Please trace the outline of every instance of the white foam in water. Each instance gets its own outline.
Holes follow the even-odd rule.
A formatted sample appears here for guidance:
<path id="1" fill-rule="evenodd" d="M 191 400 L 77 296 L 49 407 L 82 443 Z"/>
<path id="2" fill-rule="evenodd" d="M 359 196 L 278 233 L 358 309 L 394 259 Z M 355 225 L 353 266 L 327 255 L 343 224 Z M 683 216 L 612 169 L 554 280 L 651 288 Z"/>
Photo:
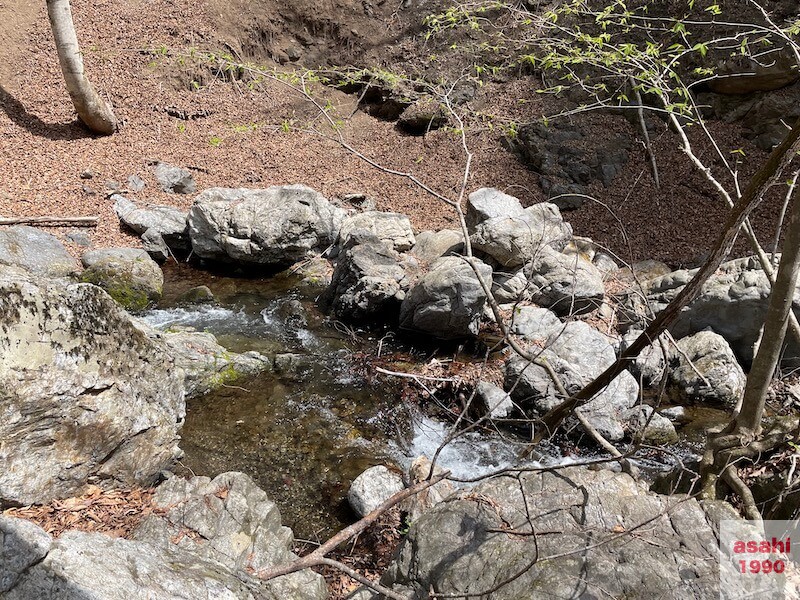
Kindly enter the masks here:
<path id="1" fill-rule="evenodd" d="M 469 432 L 452 441 L 440 452 L 437 465 L 451 472 L 454 478 L 472 478 L 488 474 L 501 469 L 520 466 L 520 462 L 517 458 L 520 446 L 504 441 L 498 436 L 488 436 L 475 432 Z M 449 426 L 424 416 L 415 425 L 413 438 L 409 447 L 399 459 L 407 467 L 416 457 L 425 454 L 430 460 L 449 433 Z"/>
<path id="2" fill-rule="evenodd" d="M 174 325 L 189 326 L 199 329 L 207 328 L 228 331 L 252 322 L 252 318 L 245 314 L 240 310 L 236 311 L 223 307 L 207 305 L 202 305 L 188 308 L 181 307 L 151 310 L 141 317 L 146 323 L 156 328 L 163 329 Z"/>

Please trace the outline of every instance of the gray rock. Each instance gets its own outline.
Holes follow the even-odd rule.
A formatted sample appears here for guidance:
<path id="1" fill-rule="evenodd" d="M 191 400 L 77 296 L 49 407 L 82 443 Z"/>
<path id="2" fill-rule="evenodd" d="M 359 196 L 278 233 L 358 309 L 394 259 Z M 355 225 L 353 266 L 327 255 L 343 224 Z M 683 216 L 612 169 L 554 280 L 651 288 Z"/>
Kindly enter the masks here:
<path id="1" fill-rule="evenodd" d="M 679 340 L 677 356 L 678 365 L 670 374 L 669 394 L 676 403 L 699 402 L 725 405 L 727 407 L 734 407 L 742 396 L 746 382 L 746 377 L 733 352 L 723 337 L 711 331 L 704 331 Z"/>
<path id="2" fill-rule="evenodd" d="M 291 551 L 293 536 L 291 529 L 281 525 L 281 518 L 277 507 L 246 474 L 232 472 L 222 474 L 211 480 L 206 477 L 194 477 L 188 480 L 174 476 L 157 488 L 153 501 L 158 510 L 143 521 L 135 531 L 133 537 L 137 542 L 146 543 L 149 547 L 193 557 L 201 563 L 217 565 L 228 573 L 256 571 L 293 561 L 297 558 Z M 307 569 L 272 581 L 261 588 L 270 599 L 318 600 L 327 596 L 323 578 Z"/>
<path id="3" fill-rule="evenodd" d="M 658 387 L 666 371 L 674 361 L 676 353 L 674 344 L 668 335 L 662 334 L 656 342 L 648 346 L 629 364 L 628 369 L 635 378 L 645 387 Z M 625 351 L 639 336 L 643 330 L 632 328 L 623 335 L 620 345 L 620 351 Z M 662 347 L 662 342 L 666 352 L 666 357 Z"/>
<path id="4" fill-rule="evenodd" d="M 408 292 L 402 303 L 400 313 L 400 327 L 425 332 L 444 339 L 458 338 L 477 334 L 481 317 L 486 300 L 486 295 L 473 270 L 465 261 L 457 257 L 444 257 L 435 261 L 428 272 L 421 276 Z M 486 283 L 490 284 L 492 272 L 491 267 L 476 260 L 479 274 Z"/>
<path id="5" fill-rule="evenodd" d="M 0 501 L 30 504 L 78 494 L 92 480 L 102 484 L 149 485 L 181 455 L 178 446 L 178 431 L 185 415 L 183 376 L 164 347 L 148 338 L 101 288 L 84 284 L 67 285 L 54 280 L 35 279 L 19 269 L 0 268 L 0 370 L 0 439 L 16 441 L 0 445 Z"/>
<path id="6" fill-rule="evenodd" d="M 416 242 L 411 251 L 413 255 L 423 262 L 430 263 L 443 256 L 462 253 L 464 246 L 464 239 L 463 234 L 459 231 L 446 229 L 437 232 L 429 231 L 420 232 L 416 237 Z"/>
<path id="7" fill-rule="evenodd" d="M 686 408 L 682 406 L 673 406 L 659 410 L 659 414 L 667 419 L 671 422 L 675 422 L 681 424 L 683 424 L 691 421 L 691 418 L 688 413 Z"/>
<path id="8" fill-rule="evenodd" d="M 330 306 L 331 313 L 338 318 L 350 320 L 359 320 L 379 317 L 384 318 L 397 314 L 401 302 L 409 285 L 403 263 L 403 257 L 394 250 L 390 244 L 374 240 L 350 248 L 340 255 L 330 285 L 323 295 L 322 299 L 324 303 Z"/>
<path id="9" fill-rule="evenodd" d="M 66 234 L 66 238 L 70 241 L 80 246 L 85 247 L 90 247 L 92 244 L 91 239 L 85 232 L 79 231 L 71 231 Z"/>
<path id="10" fill-rule="evenodd" d="M 455 490 L 453 484 L 445 479 L 413 496 L 399 506 L 408 514 L 409 521 L 415 522 L 426 512 L 452 495 Z M 432 470 L 433 475 L 440 475 L 445 471 L 437 465 L 434 467 L 431 462 L 425 455 L 421 455 L 412 462 L 408 472 L 408 480 L 410 487 L 429 478 Z"/>
<path id="11" fill-rule="evenodd" d="M 472 231 L 479 224 L 489 219 L 503 217 L 521 217 L 524 210 L 519 200 L 494 188 L 481 188 L 468 195 L 467 207 L 465 218 L 468 226 Z"/>
<path id="12" fill-rule="evenodd" d="M 339 236 L 339 244 L 340 248 L 346 247 L 354 231 L 363 231 L 367 232 L 379 240 L 390 244 L 395 251 L 402 252 L 410 250 L 415 243 L 415 238 L 409 218 L 403 214 L 386 212 L 370 211 L 348 216 L 342 221 Z"/>
<path id="13" fill-rule="evenodd" d="M 656 260 L 648 259 L 634 263 L 629 267 L 625 267 L 620 270 L 617 275 L 618 279 L 631 285 L 635 285 L 636 280 L 642 283 L 670 274 L 672 270 L 669 266 L 662 262 Z"/>
<path id="14" fill-rule="evenodd" d="M 619 267 L 614 259 L 608 254 L 602 251 L 596 253 L 592 262 L 597 269 L 602 273 L 605 279 L 619 270 Z"/>
<path id="15" fill-rule="evenodd" d="M 188 170 L 173 166 L 159 161 L 154 168 L 154 174 L 162 190 L 167 193 L 190 194 L 196 192 L 196 186 L 192 174 Z"/>
<path id="16" fill-rule="evenodd" d="M 352 482 L 348 491 L 348 502 L 358 516 L 363 517 L 377 508 L 390 497 L 404 489 L 402 476 L 382 465 L 378 465 L 368 468 L 363 472 Z"/>
<path id="17" fill-rule="evenodd" d="M 172 254 L 162 235 L 151 228 L 146 231 L 141 237 L 142 245 L 142 249 L 154 260 L 159 263 L 165 262 Z"/>
<path id="18" fill-rule="evenodd" d="M 531 294 L 531 289 L 523 268 L 510 272 L 495 271 L 492 284 L 492 292 L 498 304 L 507 304 L 530 300 Z"/>
<path id="19" fill-rule="evenodd" d="M 320 194 L 303 185 L 289 185 L 257 190 L 214 188 L 205 191 L 198 196 L 189 213 L 190 236 L 194 252 L 202 258 L 220 261 L 234 261 L 256 265 L 275 265 L 295 263 L 320 253 L 334 243 L 345 215 L 343 210 L 334 206 Z"/>
<path id="20" fill-rule="evenodd" d="M 204 285 L 191 288 L 179 296 L 176 301 L 179 304 L 192 304 L 190 305 L 213 303 L 217 301 L 211 289 Z"/>
<path id="21" fill-rule="evenodd" d="M 408 134 L 415 135 L 424 135 L 429 132 L 440 128 L 447 124 L 448 120 L 447 114 L 439 103 L 429 99 L 422 99 L 416 101 L 405 109 L 398 118 L 397 127 Z"/>
<path id="22" fill-rule="evenodd" d="M 52 538 L 43 530 L 32 522 L 22 519 L 7 517 L 0 514 L 0 594 L 4 594 L 14 588 L 27 571 L 47 556 L 52 544 Z"/>
<path id="23" fill-rule="evenodd" d="M 543 328 L 543 332 L 550 335 L 546 345 L 537 358 L 549 364 L 568 393 L 576 393 L 615 361 L 615 349 L 605 336 L 579 320 L 562 325 L 557 329 Z M 533 364 L 521 357 L 514 354 L 506 363 L 504 386 L 516 403 L 532 416 L 540 416 L 563 401 L 551 376 L 543 366 Z M 625 371 L 591 401 L 581 408 L 582 413 L 593 426 L 611 441 L 620 441 L 624 436 L 622 412 L 637 403 L 639 389 L 635 379 Z M 554 337 L 549 331 L 556 331 Z"/>
<path id="24" fill-rule="evenodd" d="M 515 309 L 511 317 L 509 329 L 514 334 L 529 342 L 537 342 L 545 345 L 553 340 L 564 328 L 564 323 L 553 313 L 548 309 L 530 306 L 523 306 Z"/>
<path id="25" fill-rule="evenodd" d="M 142 178 L 137 175 L 132 175 L 127 178 L 127 188 L 131 191 L 136 193 L 142 191 L 146 186 L 146 184 Z"/>
<path id="26" fill-rule="evenodd" d="M 645 443 L 659 446 L 673 444 L 678 441 L 678 436 L 672 422 L 666 417 L 658 413 L 654 413 L 652 406 L 642 405 L 623 411 L 622 416 L 626 429 Z"/>
<path id="27" fill-rule="evenodd" d="M 490 595 L 493 600 L 593 597 L 640 598 L 664 597 L 687 599 L 719 597 L 718 544 L 715 529 L 696 500 L 688 498 L 676 505 L 676 496 L 660 496 L 650 492 L 627 475 L 572 467 L 552 472 L 526 473 L 517 478 L 496 478 L 440 503 L 413 524 L 395 559 L 381 581 L 390 588 L 422 599 L 431 588 L 442 594 L 479 594 L 517 573 L 523 573 Z M 522 537 L 489 532 L 509 528 L 531 531 L 526 515 L 534 515 L 536 531 L 558 531 L 559 535 Z M 610 532 L 631 530 L 648 521 L 646 534 L 614 537 Z M 526 570 L 534 556 L 559 556 L 548 560 L 540 560 Z M 660 516 L 670 506 L 669 519 Z"/>
<path id="28" fill-rule="evenodd" d="M 601 306 L 605 293 L 602 274 L 594 265 L 578 255 L 568 255 L 557 252 L 546 245 L 538 250 L 525 270 L 531 292 L 531 299 L 538 304 L 550 308 L 559 315 L 571 315 L 589 312 Z"/>
<path id="29" fill-rule="evenodd" d="M 760 335 L 760 331 L 765 319 L 770 291 L 770 285 L 756 257 L 748 257 L 725 262 L 704 285 L 698 298 L 680 314 L 670 329 L 674 337 L 680 338 L 709 328 L 725 338 L 743 364 L 749 365 L 754 355 L 754 347 Z M 648 281 L 645 292 L 653 310 L 658 313 L 673 299 L 695 274 L 696 270 L 680 270 Z M 800 356 L 800 347 L 787 335 L 787 345 L 783 357 L 784 364 L 791 365 L 797 363 Z M 633 312 L 639 315 L 646 314 L 634 292 L 627 298 Z M 800 285 L 795 289 L 794 302 L 800 304 Z M 800 310 L 794 309 L 796 315 L 800 318 Z"/>
<path id="30" fill-rule="evenodd" d="M 86 283 L 91 283 L 105 289 L 111 297 L 127 310 L 139 311 L 156 302 L 161 298 L 164 280 L 162 271 L 144 250 L 132 248 L 95 249 L 82 255 L 82 262 L 86 268 L 81 275 L 81 280 Z"/>
<path id="31" fill-rule="evenodd" d="M 241 354 L 230 352 L 220 345 L 214 335 L 208 332 L 188 331 L 173 331 L 161 332 L 154 329 L 146 330 L 149 337 L 164 343 L 174 359 L 175 365 L 184 371 L 184 385 L 187 399 L 202 395 L 223 385 L 234 383 L 240 379 L 272 368 L 272 360 L 254 351 Z"/>
<path id="32" fill-rule="evenodd" d="M 484 381 L 479 381 L 475 390 L 475 399 L 480 407 L 481 412 L 493 419 L 504 419 L 508 418 L 513 414 L 515 407 L 510 395 L 500 387 L 491 383 Z"/>
<path id="33" fill-rule="evenodd" d="M 474 248 L 488 255 L 502 266 L 511 269 L 524 266 L 535 258 L 544 246 L 551 246 L 556 250 L 561 250 L 572 236 L 571 226 L 564 222 L 557 207 L 547 203 L 540 203 L 525 209 L 521 214 L 513 216 L 498 216 L 487 219 L 476 225 L 471 236 L 471 241 Z"/>
<path id="34" fill-rule="evenodd" d="M 186 251 L 190 249 L 188 226 L 188 212 L 167 206 L 139 207 L 134 203 L 121 195 L 117 194 L 111 198 L 115 200 L 114 211 L 123 223 L 138 234 L 143 235 L 149 231 L 151 237 L 155 238 L 156 234 L 160 235 L 166 245 L 174 251 Z"/>
<path id="35" fill-rule="evenodd" d="M 32 227 L 24 226 L 13 226 L 0 230 L 0 265 L 8 265 L 21 267 L 33 273 L 53 277 L 67 277 L 77 274 L 78 270 L 77 262 L 67 251 L 63 244 L 55 237 Z"/>
<path id="36" fill-rule="evenodd" d="M 717 68 L 714 77 L 709 80 L 709 87 L 714 93 L 739 95 L 752 94 L 756 92 L 776 90 L 796 82 L 799 76 L 797 63 L 792 51 L 788 45 L 781 48 L 772 49 L 769 60 L 761 60 L 740 55 L 736 53 Z"/>

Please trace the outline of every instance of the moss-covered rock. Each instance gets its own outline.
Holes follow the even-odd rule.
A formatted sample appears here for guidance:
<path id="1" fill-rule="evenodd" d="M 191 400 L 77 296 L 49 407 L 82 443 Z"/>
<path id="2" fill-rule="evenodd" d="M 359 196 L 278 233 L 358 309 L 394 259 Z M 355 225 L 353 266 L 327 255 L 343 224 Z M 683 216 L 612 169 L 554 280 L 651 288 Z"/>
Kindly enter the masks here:
<path id="1" fill-rule="evenodd" d="M 143 250 L 130 248 L 116 248 L 91 251 L 83 255 L 82 260 L 86 268 L 81 275 L 81 281 L 93 284 L 105 289 L 116 302 L 129 311 L 141 311 L 161 298 L 163 286 L 163 274 L 157 263 Z"/>

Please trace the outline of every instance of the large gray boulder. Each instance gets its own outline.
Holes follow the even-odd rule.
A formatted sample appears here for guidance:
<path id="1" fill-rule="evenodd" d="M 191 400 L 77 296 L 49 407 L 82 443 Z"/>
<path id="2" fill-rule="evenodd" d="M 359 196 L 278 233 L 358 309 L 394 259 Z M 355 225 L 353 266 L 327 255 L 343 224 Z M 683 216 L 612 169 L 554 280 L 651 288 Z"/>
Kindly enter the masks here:
<path id="1" fill-rule="evenodd" d="M 532 291 L 531 287 L 525 274 L 525 268 L 516 268 L 518 269 L 507 271 L 495 271 L 492 284 L 492 293 L 496 301 L 500 304 L 511 304 L 531 299 Z"/>
<path id="2" fill-rule="evenodd" d="M 539 361 L 548 363 L 568 393 L 574 394 L 599 375 L 615 361 L 615 350 L 608 338 L 585 323 L 577 321 L 558 326 L 554 323 L 549 324 L 545 321 L 539 332 L 529 338 L 542 342 L 542 336 L 546 335 L 543 349 L 536 351 Z M 564 401 L 548 370 L 542 365 L 533 363 L 515 354 L 506 363 L 504 385 L 514 401 L 532 416 L 540 416 Z M 579 409 L 591 424 L 610 441 L 621 441 L 625 435 L 623 412 L 637 403 L 639 388 L 637 382 L 629 373 L 623 372 L 602 392 Z"/>
<path id="3" fill-rule="evenodd" d="M 389 243 L 395 251 L 402 252 L 410 250 L 415 243 L 415 238 L 409 218 L 405 215 L 397 213 L 374 211 L 358 213 L 347 217 L 342 221 L 339 236 L 339 247 L 346 247 L 354 232 L 365 232 L 373 236 L 380 241 Z"/>
<path id="4" fill-rule="evenodd" d="M 569 255 L 558 252 L 546 245 L 538 250 L 525 270 L 528 281 L 528 289 L 534 302 L 550 308 L 559 315 L 581 314 L 592 311 L 602 304 L 605 292 L 602 273 L 594 265 L 577 254 Z"/>
<path id="5" fill-rule="evenodd" d="M 668 334 L 662 334 L 656 341 L 644 348 L 634 360 L 630 362 L 628 369 L 635 378 L 645 387 L 654 387 L 659 386 L 664 376 L 671 367 L 676 355 L 675 343 Z M 620 343 L 620 352 L 624 351 L 634 342 L 644 330 L 631 328 L 623 336 Z"/>
<path id="6" fill-rule="evenodd" d="M 471 234 L 471 241 L 474 249 L 485 253 L 506 269 L 511 269 L 528 264 L 534 259 L 544 246 L 550 246 L 557 251 L 564 248 L 572 235 L 571 226 L 563 220 L 557 206 L 547 203 L 540 203 L 523 210 L 521 214 L 510 216 L 498 216 L 490 218 L 477 224 Z"/>
<path id="7" fill-rule="evenodd" d="M 176 549 L 185 555 L 198 557 L 204 562 L 220 565 L 229 572 L 246 573 L 293 561 L 297 558 L 291 551 L 294 537 L 290 528 L 282 526 L 278 508 L 247 474 L 228 472 L 211 479 L 207 477 L 194 477 L 189 480 L 174 476 L 158 487 L 153 500 L 156 511 L 142 522 L 133 534 L 134 540 L 165 550 Z M 269 582 L 260 589 L 267 592 L 266 598 L 278 600 L 289 598 L 300 600 L 318 600 L 327 596 L 323 578 L 307 569 Z"/>
<path id="8" fill-rule="evenodd" d="M 294 263 L 320 253 L 334 243 L 345 215 L 343 210 L 333 205 L 319 193 L 304 185 L 287 185 L 260 189 L 240 189 L 214 188 L 206 190 L 198 196 L 189 212 L 189 232 L 194 253 L 201 258 L 226 262 L 235 261 L 252 265 L 274 266 Z"/>
<path id="9" fill-rule="evenodd" d="M 289 551 L 293 537 L 289 529 L 281 525 L 277 508 L 248 477 L 240 473 L 225 473 L 212 480 L 200 477 L 185 480 L 174 477 L 158 488 L 154 498 L 155 511 L 141 523 L 130 539 L 113 538 L 103 534 L 68 531 L 55 540 L 37 526 L 24 520 L 0 516 L 0 595 L 11 600 L 155 600 L 208 598 L 238 600 L 283 600 L 287 598 L 302 600 L 323 600 L 327 595 L 323 578 L 307 569 L 263 584 L 251 577 L 248 572 L 289 562 L 297 557 Z"/>
<path id="10" fill-rule="evenodd" d="M 345 250 L 339 257 L 333 274 L 332 281 L 322 297 L 323 302 L 330 306 L 331 313 L 339 319 L 356 320 L 392 316 L 396 315 L 400 304 L 410 283 L 407 279 L 406 269 L 410 268 L 409 261 L 393 249 L 389 243 L 373 239 Z"/>
<path id="11" fill-rule="evenodd" d="M 711 331 L 703 331 L 677 341 L 678 350 L 676 354 L 677 366 L 671 371 L 668 391 L 672 400 L 677 403 L 696 402 L 714 404 L 721 404 L 729 408 L 734 407 L 743 395 L 746 377 L 733 352 L 723 337 Z"/>
<path id="12" fill-rule="evenodd" d="M 129 248 L 112 248 L 94 250 L 86 253 L 81 257 L 85 268 L 81 275 L 81 281 L 94 284 L 102 288 L 125 309 L 133 311 L 140 311 L 155 303 L 161 298 L 164 279 L 162 271 L 156 262 L 143 249 Z"/>
<path id="13" fill-rule="evenodd" d="M 670 328 L 674 338 L 681 338 L 709 328 L 726 339 L 743 365 L 749 365 L 754 355 L 754 347 L 765 319 L 771 287 L 756 257 L 747 257 L 725 262 L 702 288 L 700 295 L 690 306 L 684 309 Z M 653 310 L 658 313 L 673 299 L 695 274 L 697 270 L 679 270 L 645 282 L 645 292 Z M 800 358 L 800 347 L 787 335 L 788 345 L 782 358 L 786 364 L 796 364 Z M 638 289 L 628 299 L 634 313 L 642 317 L 649 314 L 638 299 Z M 794 303 L 800 307 L 800 285 L 795 290 Z M 800 318 L 800 310 L 794 308 L 795 314 Z"/>
<path id="14" fill-rule="evenodd" d="M 135 485 L 150 485 L 162 470 L 170 468 L 181 454 L 178 445 L 178 432 L 185 414 L 183 375 L 163 346 L 151 340 L 135 326 L 128 315 L 101 288 L 86 284 L 67 284 L 26 275 L 22 270 L 0 267 L 0 439 L 4 440 L 0 447 L 0 501 L 28 504 L 79 494 L 88 483 Z"/>
<path id="15" fill-rule="evenodd" d="M 428 333 L 440 338 L 449 339 L 459 338 L 477 334 L 483 309 L 486 302 L 486 295 L 471 266 L 459 257 L 443 257 L 434 262 L 427 273 L 420 277 L 407 293 L 400 310 L 400 327 Z M 491 267 L 476 260 L 479 274 L 486 284 L 490 285 L 492 273 Z"/>
<path id="16" fill-rule="evenodd" d="M 55 237 L 32 227 L 24 226 L 13 226 L 0 230 L 0 265 L 18 266 L 36 274 L 52 277 L 68 277 L 78 273 L 78 263 L 67 251 L 63 244 Z"/>
<path id="17" fill-rule="evenodd" d="M 492 600 L 613 597 L 618 598 L 651 598 L 710 599 L 719 597 L 719 562 L 715 520 L 707 515 L 695 499 L 653 494 L 626 474 L 572 468 L 493 479 L 435 506 L 413 524 L 396 557 L 381 581 L 395 591 L 423 599 L 431 589 L 442 594 L 482 596 L 489 589 Z M 535 532 L 559 532 L 555 535 L 530 535 L 532 526 Z M 497 585 L 508 578 L 507 585 Z"/>

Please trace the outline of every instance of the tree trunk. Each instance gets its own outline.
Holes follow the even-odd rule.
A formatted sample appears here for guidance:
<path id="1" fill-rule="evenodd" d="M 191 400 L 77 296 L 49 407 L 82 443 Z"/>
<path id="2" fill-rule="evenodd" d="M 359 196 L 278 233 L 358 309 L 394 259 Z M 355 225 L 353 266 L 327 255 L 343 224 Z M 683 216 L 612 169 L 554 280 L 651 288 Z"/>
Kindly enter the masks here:
<path id="1" fill-rule="evenodd" d="M 81 121 L 93 132 L 106 135 L 112 134 L 116 129 L 116 119 L 109 105 L 98 95 L 85 75 L 83 63 L 74 26 L 69 0 L 46 0 L 48 14 L 57 49 L 60 65 L 70 97 Z"/>

